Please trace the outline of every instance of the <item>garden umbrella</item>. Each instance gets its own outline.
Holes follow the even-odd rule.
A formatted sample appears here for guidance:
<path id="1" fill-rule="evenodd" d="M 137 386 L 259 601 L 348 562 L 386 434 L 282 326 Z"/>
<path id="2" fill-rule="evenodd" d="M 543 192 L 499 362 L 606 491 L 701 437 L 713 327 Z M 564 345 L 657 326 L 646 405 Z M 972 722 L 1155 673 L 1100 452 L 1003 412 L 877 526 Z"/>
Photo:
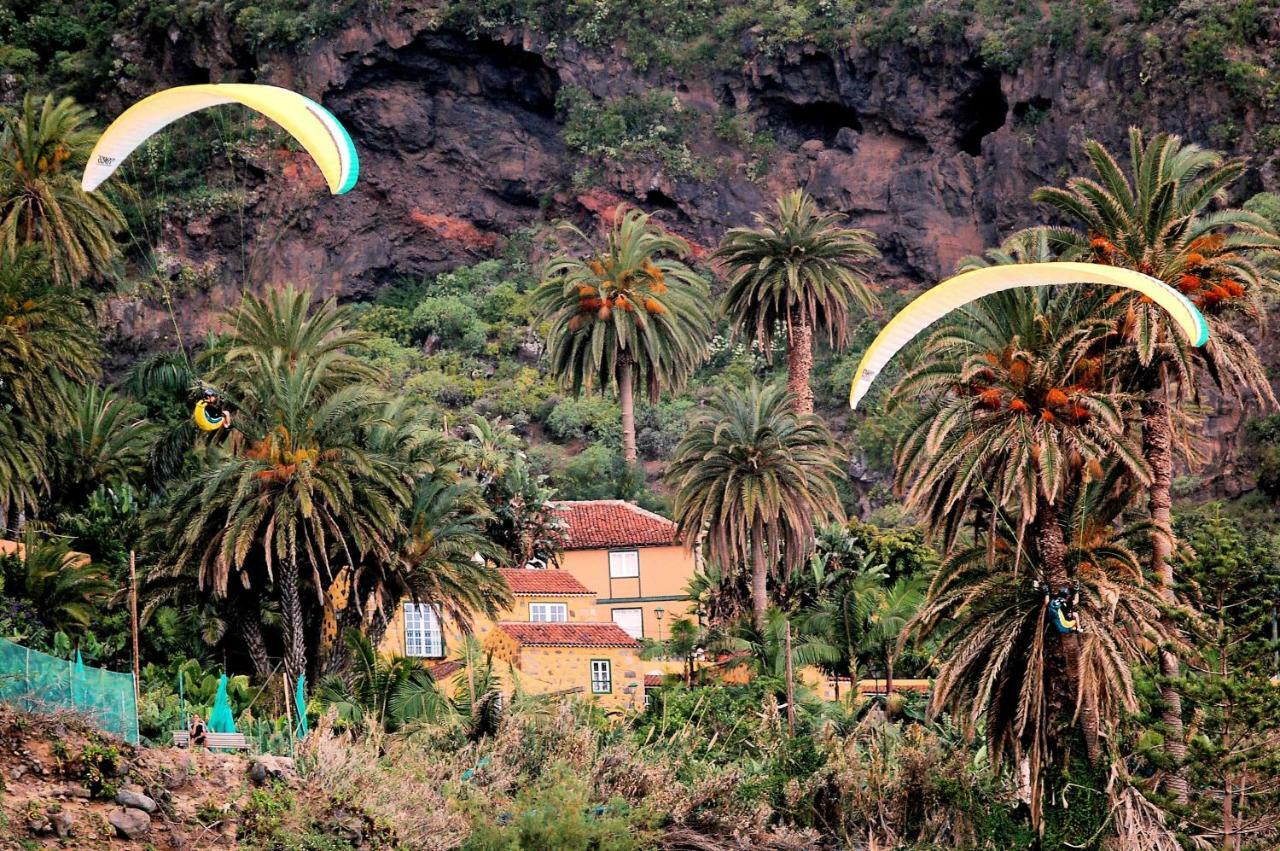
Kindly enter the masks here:
<path id="1" fill-rule="evenodd" d="M 208 730 L 213 733 L 237 733 L 229 702 L 227 691 L 228 679 L 224 673 L 220 678 L 213 708 L 208 724 Z"/>
<path id="2" fill-rule="evenodd" d="M 306 709 L 305 692 L 305 674 L 298 677 L 297 686 L 295 696 L 295 702 L 299 720 L 295 732 L 296 737 L 299 739 L 304 738 L 308 732 L 308 725 Z"/>

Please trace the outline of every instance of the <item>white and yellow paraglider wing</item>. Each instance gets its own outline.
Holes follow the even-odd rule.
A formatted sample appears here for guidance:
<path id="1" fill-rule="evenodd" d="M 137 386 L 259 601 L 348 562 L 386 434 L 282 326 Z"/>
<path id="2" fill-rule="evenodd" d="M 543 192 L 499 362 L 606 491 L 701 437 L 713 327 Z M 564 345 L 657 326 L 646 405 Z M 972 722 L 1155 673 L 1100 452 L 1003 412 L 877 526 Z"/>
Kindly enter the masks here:
<path id="1" fill-rule="evenodd" d="M 1047 262 L 987 267 L 963 273 L 947 280 L 921 294 L 890 320 L 873 341 L 864 354 L 856 372 L 850 395 L 850 406 L 855 409 L 880 372 L 893 356 L 926 328 L 947 314 L 977 299 L 1001 291 L 1023 287 L 1083 284 L 1109 285 L 1136 291 L 1150 298 L 1169 313 L 1192 344 L 1200 347 L 1208 341 L 1209 331 L 1204 317 L 1184 295 L 1156 278 L 1135 271 L 1098 264 L 1071 262 Z"/>
<path id="2" fill-rule="evenodd" d="M 92 191 L 108 178 L 131 153 L 151 136 L 178 119 L 196 111 L 224 104 L 237 103 L 259 112 L 279 125 L 297 140 L 318 165 L 333 195 L 345 193 L 355 185 L 359 171 L 358 157 L 349 134 L 337 119 L 322 106 L 296 92 L 273 86 L 253 84 L 205 84 L 178 87 L 161 91 L 134 104 L 117 118 L 101 136 L 90 156 L 82 181 L 84 191 Z"/>

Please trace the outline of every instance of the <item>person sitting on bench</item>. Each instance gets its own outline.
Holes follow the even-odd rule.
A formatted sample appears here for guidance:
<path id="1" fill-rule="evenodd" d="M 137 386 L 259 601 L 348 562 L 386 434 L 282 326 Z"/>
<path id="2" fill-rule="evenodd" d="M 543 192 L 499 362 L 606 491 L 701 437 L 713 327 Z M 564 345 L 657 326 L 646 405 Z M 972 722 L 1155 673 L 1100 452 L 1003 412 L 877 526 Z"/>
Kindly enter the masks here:
<path id="1" fill-rule="evenodd" d="M 203 719 L 199 713 L 192 713 L 189 729 L 189 742 L 192 747 L 206 747 L 208 736 L 207 728 Z"/>

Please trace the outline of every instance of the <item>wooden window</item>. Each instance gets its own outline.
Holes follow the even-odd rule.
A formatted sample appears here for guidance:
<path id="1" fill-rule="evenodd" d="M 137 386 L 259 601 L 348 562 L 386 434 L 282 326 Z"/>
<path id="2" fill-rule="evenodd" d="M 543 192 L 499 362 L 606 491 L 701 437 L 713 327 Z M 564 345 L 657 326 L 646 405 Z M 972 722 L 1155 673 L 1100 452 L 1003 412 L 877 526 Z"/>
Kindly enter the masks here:
<path id="1" fill-rule="evenodd" d="M 444 656 L 443 637 L 439 615 L 433 607 L 425 604 L 403 603 L 405 646 L 405 656 L 412 657 L 439 658 Z"/>
<path id="2" fill-rule="evenodd" d="M 612 620 L 633 638 L 639 640 L 644 637 L 643 618 L 643 610 L 639 608 L 613 608 L 612 613 Z"/>
<path id="3" fill-rule="evenodd" d="M 611 671 L 611 661 L 606 659 L 593 659 L 591 663 L 591 689 L 593 694 L 608 694 L 612 692 Z"/>
<path id="4" fill-rule="evenodd" d="M 609 552 L 609 574 L 611 579 L 639 578 L 638 550 L 615 550 Z"/>
<path id="5" fill-rule="evenodd" d="M 529 607 L 529 621 L 534 622 L 567 622 L 567 605 L 563 603 L 530 602 Z"/>

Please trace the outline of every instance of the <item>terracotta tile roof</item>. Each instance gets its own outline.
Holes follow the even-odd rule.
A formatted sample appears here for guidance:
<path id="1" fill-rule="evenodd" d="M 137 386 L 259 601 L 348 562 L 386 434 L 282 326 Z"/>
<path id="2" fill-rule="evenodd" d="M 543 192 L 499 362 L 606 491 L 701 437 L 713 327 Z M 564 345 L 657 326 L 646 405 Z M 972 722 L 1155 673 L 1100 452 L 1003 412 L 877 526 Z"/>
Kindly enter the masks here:
<path id="1" fill-rule="evenodd" d="M 496 627 L 524 646 L 595 647 L 610 647 L 639 648 L 638 642 L 614 623 L 560 623 L 538 622 L 499 622 Z"/>
<path id="2" fill-rule="evenodd" d="M 622 500 L 590 500 L 586 501 L 568 501 L 554 503 L 557 513 L 566 525 L 566 549 L 589 549 L 615 547 L 670 545 L 677 543 L 675 522 Z"/>
<path id="3" fill-rule="evenodd" d="M 567 571 L 556 569 L 500 569 L 499 573 L 505 578 L 513 593 L 518 596 L 595 596 L 593 592 Z"/>
<path id="4" fill-rule="evenodd" d="M 663 675 L 659 674 L 646 674 L 644 677 L 644 684 L 645 688 L 653 688 L 661 686 L 663 681 Z"/>
<path id="5" fill-rule="evenodd" d="M 464 667 L 463 662 L 451 660 L 432 665 L 428 669 L 433 678 L 438 680 L 447 677 L 460 670 Z"/>

